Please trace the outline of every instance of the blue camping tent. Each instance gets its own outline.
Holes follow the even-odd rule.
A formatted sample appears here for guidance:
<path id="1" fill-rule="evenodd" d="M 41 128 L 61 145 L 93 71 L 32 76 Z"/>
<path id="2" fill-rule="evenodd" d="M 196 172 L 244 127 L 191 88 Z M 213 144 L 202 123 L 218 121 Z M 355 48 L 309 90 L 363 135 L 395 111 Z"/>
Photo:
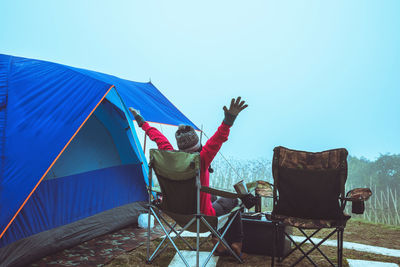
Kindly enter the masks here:
<path id="1" fill-rule="evenodd" d="M 139 83 L 121 79 L 113 76 L 54 63 L 0 54 L 0 263 L 6 265 L 22 265 L 64 247 L 79 243 L 131 223 L 143 209 L 139 202 L 146 200 L 147 194 L 145 187 L 147 163 L 135 132 L 128 106 L 138 108 L 148 121 L 177 125 L 182 123 L 196 126 L 189 120 L 150 83 Z"/>

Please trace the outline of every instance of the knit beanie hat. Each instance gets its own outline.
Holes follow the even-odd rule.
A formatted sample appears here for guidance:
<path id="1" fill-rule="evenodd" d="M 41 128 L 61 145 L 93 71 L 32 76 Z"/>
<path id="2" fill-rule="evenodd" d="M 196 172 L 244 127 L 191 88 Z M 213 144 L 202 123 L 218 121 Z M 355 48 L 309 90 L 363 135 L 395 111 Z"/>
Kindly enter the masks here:
<path id="1" fill-rule="evenodd" d="M 200 141 L 198 136 L 193 127 L 189 125 L 179 125 L 178 129 L 175 134 L 176 139 L 177 143 L 179 149 L 186 152 L 192 152 L 197 151 L 200 147 Z"/>

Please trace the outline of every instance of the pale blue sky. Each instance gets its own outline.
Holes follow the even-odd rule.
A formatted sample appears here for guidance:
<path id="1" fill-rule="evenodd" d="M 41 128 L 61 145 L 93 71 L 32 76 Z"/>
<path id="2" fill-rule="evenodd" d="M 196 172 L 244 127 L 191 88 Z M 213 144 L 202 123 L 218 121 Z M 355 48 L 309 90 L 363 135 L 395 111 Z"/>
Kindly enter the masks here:
<path id="1" fill-rule="evenodd" d="M 222 151 L 226 156 L 245 157 L 271 157 L 273 146 L 281 145 L 296 149 L 315 151 L 345 146 L 352 155 L 374 159 L 381 153 L 400 153 L 400 107 L 400 1 L 225 1 L 42 1 L 0 1 L 0 53 L 52 61 L 107 73 L 139 82 L 151 80 L 178 108 L 209 135 L 213 134 L 223 117 L 222 106 L 228 104 L 231 98 L 240 95 L 247 101 L 250 107 L 239 116 L 232 129 L 229 141 L 223 146 Z"/>

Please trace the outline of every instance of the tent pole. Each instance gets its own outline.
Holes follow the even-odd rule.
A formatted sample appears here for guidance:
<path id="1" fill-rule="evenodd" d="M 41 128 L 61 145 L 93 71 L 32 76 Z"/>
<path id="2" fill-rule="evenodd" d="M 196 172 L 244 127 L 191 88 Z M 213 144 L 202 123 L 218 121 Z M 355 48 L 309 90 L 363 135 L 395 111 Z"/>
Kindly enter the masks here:
<path id="1" fill-rule="evenodd" d="M 144 142 L 143 149 L 145 155 L 146 152 L 146 146 L 147 134 L 145 134 L 144 137 Z"/>
<path id="2" fill-rule="evenodd" d="M 200 139 L 200 145 L 202 145 L 202 141 L 203 129 L 203 123 L 201 126 Z"/>

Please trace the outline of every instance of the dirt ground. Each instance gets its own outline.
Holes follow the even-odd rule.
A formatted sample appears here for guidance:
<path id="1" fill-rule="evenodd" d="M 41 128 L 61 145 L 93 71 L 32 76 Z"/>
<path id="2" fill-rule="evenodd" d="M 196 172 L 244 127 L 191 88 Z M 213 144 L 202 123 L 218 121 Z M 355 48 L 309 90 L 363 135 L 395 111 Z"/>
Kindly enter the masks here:
<path id="1" fill-rule="evenodd" d="M 395 249 L 400 249 L 400 226 L 388 226 L 380 224 L 375 224 L 366 222 L 359 220 L 350 220 L 345 230 L 344 240 L 348 242 L 354 242 L 362 244 L 371 245 Z M 127 266 L 146 266 L 146 246 L 143 245 L 128 253 L 119 256 L 113 260 L 107 265 L 108 267 Z M 257 266 L 270 266 L 270 256 L 248 255 L 244 264 L 238 264 L 232 256 L 220 257 L 217 267 L 240 266 L 244 267 Z M 386 256 L 344 249 L 344 258 L 389 262 L 400 264 L 400 258 Z M 155 259 L 151 266 L 167 266 L 175 254 L 175 250 L 170 245 L 165 252 Z M 310 257 L 320 266 L 330 266 L 318 252 L 314 251 Z M 276 264 L 276 266 L 288 266 L 296 260 L 301 255 L 299 251 L 290 255 L 282 264 Z M 336 264 L 336 248 L 325 246 L 320 247 Z M 202 248 L 203 251 L 211 251 L 211 242 L 207 241 Z M 150 247 L 152 252 L 162 239 L 156 239 Z M 310 262 L 303 260 L 298 266 L 311 266 Z M 180 248 L 186 249 L 183 242 L 178 242 Z M 195 238 L 187 238 L 193 245 Z M 294 231 L 294 235 L 300 235 L 299 232 Z M 343 266 L 347 266 L 346 260 Z M 315 236 L 320 237 L 322 233 Z"/>

